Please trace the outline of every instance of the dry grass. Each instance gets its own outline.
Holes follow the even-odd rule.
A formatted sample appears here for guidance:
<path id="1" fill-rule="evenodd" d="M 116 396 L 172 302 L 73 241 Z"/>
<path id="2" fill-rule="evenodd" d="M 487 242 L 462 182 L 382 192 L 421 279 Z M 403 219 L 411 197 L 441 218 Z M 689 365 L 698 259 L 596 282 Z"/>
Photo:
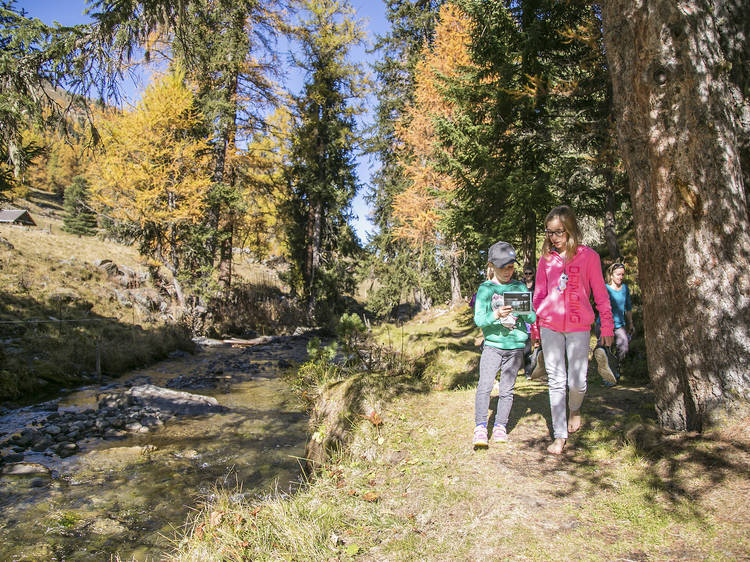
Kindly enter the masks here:
<path id="1" fill-rule="evenodd" d="M 124 289 L 93 264 L 104 258 L 135 271 L 146 272 L 148 263 L 135 248 L 97 237 L 71 235 L 62 230 L 62 206 L 53 194 L 31 190 L 29 200 L 18 201 L 19 205 L 4 205 L 29 209 L 37 227 L 0 225 L 0 237 L 13 245 L 10 249 L 0 243 L 0 359 L 0 400 L 29 398 L 96 379 L 97 348 L 104 376 L 117 376 L 128 370 L 156 361 L 175 348 L 190 348 L 189 334 L 185 327 L 139 307 L 123 304 L 121 297 Z M 253 261 L 243 254 L 236 254 L 233 293 L 227 302 L 209 301 L 210 314 L 200 328 L 207 336 L 244 335 L 253 330 L 263 333 L 285 333 L 304 323 L 303 308 L 283 294 L 287 291 L 275 270 Z M 163 269 L 160 273 L 166 280 L 172 277 Z M 174 311 L 170 318 L 181 318 L 180 311 Z"/>
<path id="2" fill-rule="evenodd" d="M 60 221 L 55 212 L 44 214 L 42 207 L 32 215 L 39 225 L 35 228 L 0 225 L 0 236 L 13 245 L 12 249 L 0 245 L 0 338 L 3 344 L 0 354 L 0 400 L 39 397 L 63 386 L 71 386 L 96 379 L 97 348 L 102 375 L 117 376 L 128 370 L 163 358 L 172 349 L 189 347 L 187 333 L 181 328 L 164 322 L 135 306 L 127 307 L 120 303 L 116 291 L 124 290 L 93 264 L 98 260 L 109 259 L 119 265 L 142 271 L 146 269 L 135 248 L 92 237 L 80 237 L 63 232 Z"/>
<path id="3" fill-rule="evenodd" d="M 622 385 L 609 389 L 602 387 L 592 368 L 582 430 L 571 439 L 566 453 L 558 459 L 544 452 L 549 440 L 549 404 L 545 385 L 519 378 L 509 427 L 510 443 L 493 445 L 486 451 L 471 450 L 474 388 L 402 395 L 381 407 L 382 425 L 361 420 L 348 451 L 330 462 L 315 480 L 292 496 L 275 495 L 247 503 L 232 501 L 228 492 L 206 505 L 178 546 L 173 558 L 181 560 L 566 560 L 733 560 L 750 558 L 750 520 L 746 507 L 750 498 L 750 442 L 745 419 L 712 435 L 665 435 L 654 425 L 653 398 L 648 386 Z M 450 328 L 450 320 L 404 326 L 404 332 L 417 337 L 412 343 L 429 353 L 442 346 L 429 343 L 427 333 L 445 344 L 441 328 Z M 456 333 L 463 333 L 460 315 L 452 315 Z"/>

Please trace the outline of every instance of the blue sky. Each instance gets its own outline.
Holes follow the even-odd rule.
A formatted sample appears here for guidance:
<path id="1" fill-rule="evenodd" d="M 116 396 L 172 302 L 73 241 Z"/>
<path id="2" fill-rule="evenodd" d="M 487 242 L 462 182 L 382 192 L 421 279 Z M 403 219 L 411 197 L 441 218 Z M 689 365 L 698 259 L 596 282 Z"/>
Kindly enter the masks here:
<path id="1" fill-rule="evenodd" d="M 32 17 L 38 18 L 48 24 L 55 22 L 65 25 L 72 25 L 87 22 L 88 18 L 83 15 L 86 5 L 86 0 L 17 0 L 15 8 L 23 8 Z M 368 218 L 370 210 L 363 196 L 368 190 L 368 185 L 371 175 L 374 171 L 376 163 L 362 156 L 357 159 L 357 169 L 360 182 L 363 186 L 353 203 L 353 209 L 358 218 L 353 221 L 353 226 L 364 244 L 367 240 L 367 234 L 373 232 L 374 228 Z M 384 35 L 389 27 L 385 17 L 385 8 L 381 0 L 348 0 L 363 23 L 368 35 L 368 48 L 375 40 L 375 35 Z M 368 63 L 373 62 L 377 55 L 367 53 L 365 47 L 358 47 L 352 51 L 352 59 L 363 62 L 366 69 Z M 366 122 L 371 120 L 371 112 L 377 102 L 372 95 L 367 102 L 368 111 L 360 121 Z M 137 91 L 143 84 L 126 86 L 126 93 L 131 92 L 133 97 L 137 96 Z M 297 83 L 290 86 L 297 87 L 301 84 L 299 77 L 295 77 L 290 74 L 290 79 Z"/>

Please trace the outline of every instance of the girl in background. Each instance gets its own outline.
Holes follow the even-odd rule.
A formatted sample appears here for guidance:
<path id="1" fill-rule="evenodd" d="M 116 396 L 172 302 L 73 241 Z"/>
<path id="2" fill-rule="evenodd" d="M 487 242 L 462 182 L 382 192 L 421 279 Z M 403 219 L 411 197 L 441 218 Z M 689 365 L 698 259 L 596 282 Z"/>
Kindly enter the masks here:
<path id="1" fill-rule="evenodd" d="M 533 301 L 544 354 L 548 381 L 554 440 L 547 450 L 551 454 L 560 455 L 564 449 L 568 435 L 580 429 L 582 421 L 580 411 L 587 388 L 587 378 L 590 330 L 596 317 L 588 299 L 592 293 L 601 320 L 602 340 L 605 345 L 610 346 L 613 340 L 613 321 L 609 298 L 602 274 L 600 258 L 594 250 L 581 244 L 581 236 L 575 214 L 571 208 L 563 205 L 553 208 L 545 219 L 545 239 L 537 268 Z M 566 386 L 567 388 L 570 416 L 566 415 Z"/>
<path id="2" fill-rule="evenodd" d="M 607 271 L 607 283 L 606 287 L 608 292 L 613 315 L 614 327 L 614 343 L 616 351 L 617 364 L 621 365 L 629 350 L 629 342 L 634 330 L 630 293 L 628 285 L 623 282 L 625 271 L 625 264 L 618 262 L 611 265 Z M 600 338 L 599 344 L 594 351 L 594 357 L 596 361 L 599 373 L 603 380 L 605 385 L 610 386 L 617 383 L 620 375 L 619 369 L 615 370 L 610 366 L 608 349 L 601 347 L 603 343 Z"/>

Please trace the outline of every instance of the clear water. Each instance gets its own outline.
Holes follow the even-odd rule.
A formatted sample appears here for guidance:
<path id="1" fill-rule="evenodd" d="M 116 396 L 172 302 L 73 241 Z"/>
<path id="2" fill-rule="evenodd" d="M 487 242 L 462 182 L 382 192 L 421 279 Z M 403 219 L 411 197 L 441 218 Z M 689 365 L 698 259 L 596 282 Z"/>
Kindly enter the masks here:
<path id="1" fill-rule="evenodd" d="M 130 436 L 121 440 L 83 443 L 80 454 L 64 459 L 37 454 L 24 460 L 41 462 L 54 470 L 51 476 L 3 476 L 0 480 L 0 560 L 107 560 L 116 553 L 124 560 L 158 560 L 164 551 L 168 551 L 191 513 L 220 487 L 246 497 L 265 494 L 275 489 L 288 490 L 300 476 L 299 458 L 303 456 L 307 433 L 307 417 L 279 373 L 278 359 L 303 360 L 304 341 L 288 345 L 268 345 L 258 350 L 224 348 L 208 350 L 194 356 L 167 361 L 130 375 L 150 377 L 151 383 L 161 386 L 178 375 L 195 375 L 221 367 L 228 382 L 216 389 L 189 391 L 214 396 L 229 412 L 169 422 L 157 431 Z M 96 407 L 96 388 L 72 393 L 59 404 L 64 409 Z M 229 382 L 232 376 L 252 369 L 251 364 L 260 370 L 245 382 Z"/>

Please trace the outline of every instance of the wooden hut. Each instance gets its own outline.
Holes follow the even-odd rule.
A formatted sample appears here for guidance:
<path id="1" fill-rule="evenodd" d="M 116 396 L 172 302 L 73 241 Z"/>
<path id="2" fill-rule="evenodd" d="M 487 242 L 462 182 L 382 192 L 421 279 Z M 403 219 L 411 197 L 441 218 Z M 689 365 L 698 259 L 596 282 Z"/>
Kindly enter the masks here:
<path id="1" fill-rule="evenodd" d="M 5 209 L 0 211 L 0 224 L 10 224 L 28 226 L 36 226 L 35 222 L 30 215 L 28 211 L 16 209 Z"/>

